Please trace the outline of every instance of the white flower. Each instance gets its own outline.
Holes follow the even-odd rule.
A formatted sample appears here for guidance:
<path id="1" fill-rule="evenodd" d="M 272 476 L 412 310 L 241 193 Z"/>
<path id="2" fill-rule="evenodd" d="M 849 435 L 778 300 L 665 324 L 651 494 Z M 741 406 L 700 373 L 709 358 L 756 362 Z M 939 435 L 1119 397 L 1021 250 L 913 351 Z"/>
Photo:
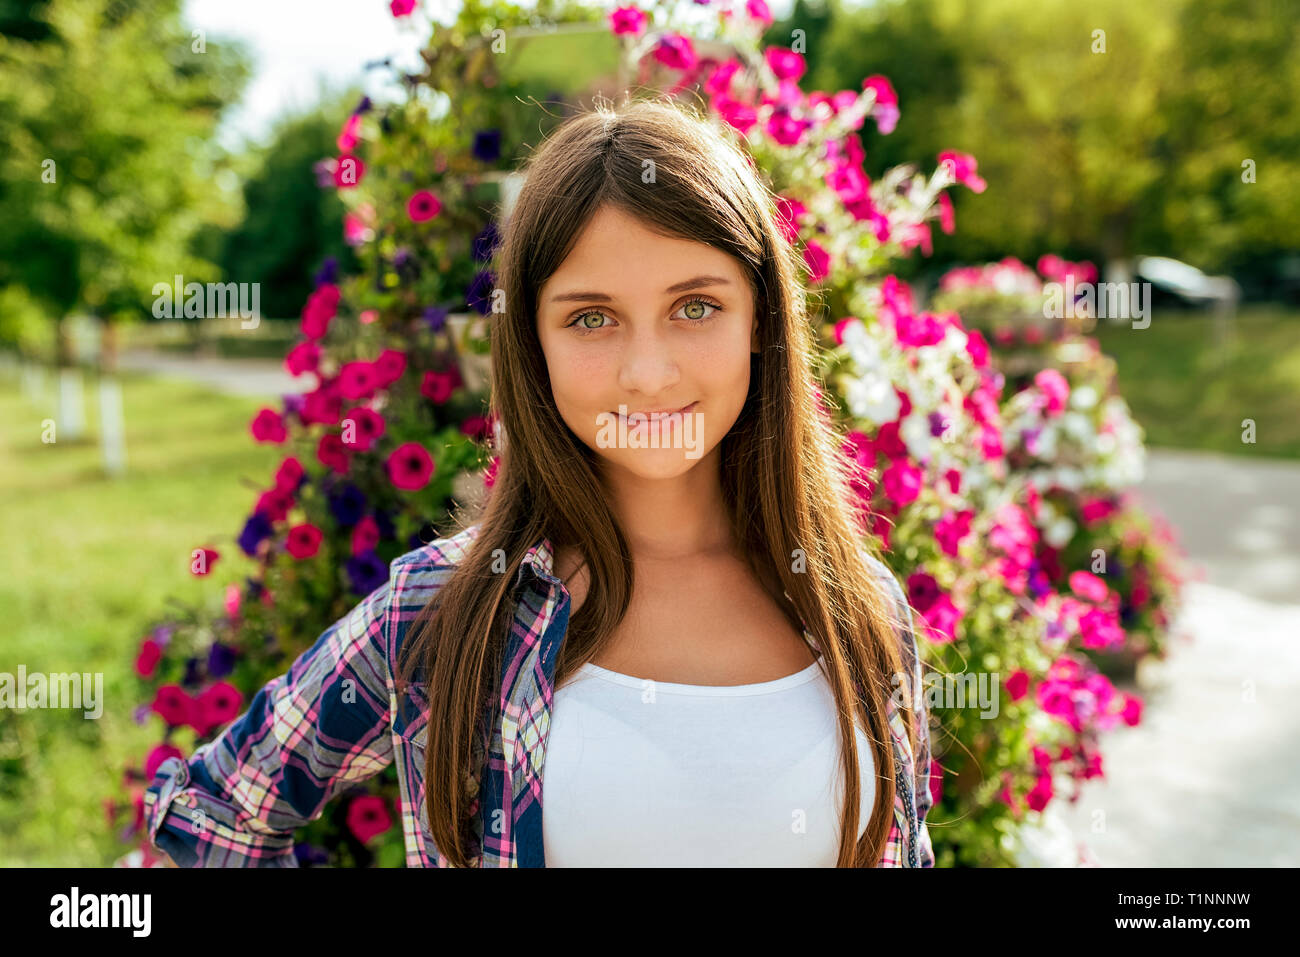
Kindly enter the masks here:
<path id="1" fill-rule="evenodd" d="M 1093 407 L 1098 402 L 1098 394 L 1096 388 L 1085 383 L 1072 390 L 1070 397 L 1070 405 L 1079 410 L 1085 410 Z"/>
<path id="2" fill-rule="evenodd" d="M 928 456 L 931 447 L 934 443 L 928 416 L 914 411 L 902 420 L 899 433 L 912 457 L 918 460 L 922 460 Z"/>
<path id="3" fill-rule="evenodd" d="M 896 420 L 901 409 L 901 403 L 891 383 L 887 377 L 878 373 L 874 373 L 858 377 L 848 376 L 845 397 L 852 415 L 879 425 Z"/>
<path id="4" fill-rule="evenodd" d="M 1067 517 L 1059 516 L 1044 528 L 1043 535 L 1048 544 L 1055 548 L 1063 548 L 1072 538 L 1076 529 L 1075 523 Z"/>

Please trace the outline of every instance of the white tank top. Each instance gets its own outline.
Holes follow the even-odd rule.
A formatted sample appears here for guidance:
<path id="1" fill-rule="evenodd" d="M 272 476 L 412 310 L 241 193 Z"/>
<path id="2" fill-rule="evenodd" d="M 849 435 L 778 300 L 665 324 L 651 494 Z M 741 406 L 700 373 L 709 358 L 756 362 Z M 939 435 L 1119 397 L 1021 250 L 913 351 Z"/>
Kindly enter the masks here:
<path id="1" fill-rule="evenodd" d="M 679 866 L 835 867 L 844 790 L 834 696 L 823 673 L 819 659 L 800 672 L 771 681 L 737 686 L 706 686 L 659 682 L 607 670 L 588 662 L 555 692 L 543 774 L 543 838 L 546 867 Z M 864 831 L 876 796 L 872 748 L 859 723 L 856 727 L 861 779 L 859 838 Z"/>

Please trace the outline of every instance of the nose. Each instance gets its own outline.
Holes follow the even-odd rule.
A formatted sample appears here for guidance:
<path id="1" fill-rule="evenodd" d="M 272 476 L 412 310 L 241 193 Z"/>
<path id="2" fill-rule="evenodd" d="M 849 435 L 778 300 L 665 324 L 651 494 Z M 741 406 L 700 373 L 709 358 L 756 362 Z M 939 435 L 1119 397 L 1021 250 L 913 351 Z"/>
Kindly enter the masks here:
<path id="1" fill-rule="evenodd" d="M 658 324 L 648 320 L 641 323 L 631 323 L 632 332 L 624 339 L 625 344 L 619 360 L 619 387 L 630 396 L 636 394 L 653 400 L 670 394 L 680 379 L 680 371 L 670 338 L 672 329 L 656 328 Z"/>

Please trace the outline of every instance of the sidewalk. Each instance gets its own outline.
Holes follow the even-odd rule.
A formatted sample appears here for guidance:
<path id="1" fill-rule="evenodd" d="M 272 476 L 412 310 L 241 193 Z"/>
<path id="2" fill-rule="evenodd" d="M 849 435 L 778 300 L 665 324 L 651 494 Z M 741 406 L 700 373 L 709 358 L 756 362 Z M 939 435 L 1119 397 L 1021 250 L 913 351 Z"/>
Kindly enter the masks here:
<path id="1" fill-rule="evenodd" d="M 118 367 L 124 371 L 144 372 L 170 378 L 179 378 L 208 385 L 217 391 L 233 395 L 270 397 L 311 390 L 315 381 L 313 376 L 291 377 L 285 369 L 282 362 L 263 359 L 202 358 L 183 354 L 175 354 L 152 350 L 133 349 L 123 351 L 118 358 Z"/>

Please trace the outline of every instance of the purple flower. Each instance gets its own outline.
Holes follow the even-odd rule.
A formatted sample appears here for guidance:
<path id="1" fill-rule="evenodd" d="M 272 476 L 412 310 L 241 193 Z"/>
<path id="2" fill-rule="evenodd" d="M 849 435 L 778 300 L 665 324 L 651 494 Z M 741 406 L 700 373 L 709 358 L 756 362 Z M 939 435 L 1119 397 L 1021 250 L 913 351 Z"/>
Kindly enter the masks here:
<path id="1" fill-rule="evenodd" d="M 440 331 L 444 328 L 449 310 L 443 307 L 431 306 L 425 309 L 423 315 L 424 320 L 429 326 L 432 331 L 436 332 Z"/>
<path id="2" fill-rule="evenodd" d="M 300 414 L 305 405 L 305 395 L 300 393 L 291 393 L 282 395 L 283 407 L 285 416 Z"/>
<path id="3" fill-rule="evenodd" d="M 501 154 L 501 131 L 497 129 L 478 130 L 475 135 L 472 149 L 474 157 L 481 161 L 490 163 L 499 159 Z"/>
<path id="4" fill-rule="evenodd" d="M 938 411 L 930 413 L 928 419 L 930 426 L 930 432 L 932 436 L 939 437 L 943 435 L 948 425 L 948 418 Z"/>
<path id="5" fill-rule="evenodd" d="M 238 539 L 238 543 L 243 551 L 250 557 L 255 557 L 258 545 L 272 534 L 271 523 L 264 513 L 257 511 L 249 517 Z"/>
<path id="6" fill-rule="evenodd" d="M 485 228 L 474 238 L 472 246 L 472 256 L 477 261 L 486 261 L 490 260 L 500 241 L 500 235 L 494 222 L 489 222 Z"/>
<path id="7" fill-rule="evenodd" d="M 180 684 L 184 687 L 195 687 L 201 682 L 201 678 L 198 657 L 190 657 L 185 663 L 185 672 Z"/>
<path id="8" fill-rule="evenodd" d="M 133 711 L 132 716 L 136 724 L 141 725 L 146 723 L 151 712 L 151 706 L 147 703 L 139 706 Z"/>
<path id="9" fill-rule="evenodd" d="M 315 275 L 314 280 L 317 287 L 326 284 L 332 284 L 337 281 L 338 273 L 338 262 L 336 257 L 332 256 L 327 256 L 323 262 L 320 269 Z M 331 176 L 331 184 L 334 183 Z"/>
<path id="10" fill-rule="evenodd" d="M 334 176 L 336 160 L 328 158 L 316 162 L 312 167 L 318 187 L 323 189 L 328 188 L 332 189 L 336 186 Z"/>
<path id="11" fill-rule="evenodd" d="M 209 653 L 207 668 L 209 676 L 213 678 L 222 678 L 230 674 L 233 670 L 235 659 L 235 649 L 219 642 L 214 642 Z"/>
<path id="12" fill-rule="evenodd" d="M 313 865 L 323 865 L 328 863 L 328 855 L 322 848 L 303 842 L 296 842 L 294 846 L 294 855 L 300 864 Z"/>
<path id="13" fill-rule="evenodd" d="M 354 109 L 352 114 L 363 114 L 369 112 L 372 107 L 372 100 L 367 96 L 363 96 Z"/>
<path id="14" fill-rule="evenodd" d="M 379 529 L 381 540 L 390 540 L 395 538 L 395 530 L 391 516 L 386 510 L 378 509 L 374 513 L 374 519 Z"/>
<path id="15" fill-rule="evenodd" d="M 356 593 L 366 595 L 387 581 L 389 576 L 388 565 L 372 550 L 367 550 L 347 560 L 346 569 Z"/>
<path id="16" fill-rule="evenodd" d="M 362 518 L 366 505 L 366 498 L 363 492 L 355 485 L 348 483 L 340 487 L 332 488 L 328 495 L 330 508 L 335 519 L 339 525 L 347 527 L 353 526 Z"/>
<path id="17" fill-rule="evenodd" d="M 492 292 L 495 278 L 492 272 L 486 270 L 478 273 L 474 278 L 467 293 L 467 300 L 469 305 L 482 315 L 487 315 L 490 308 L 489 298 Z"/>
<path id="18" fill-rule="evenodd" d="M 174 626 L 170 624 L 163 624 L 154 629 L 152 636 L 153 640 L 162 648 L 165 648 L 175 630 Z"/>

